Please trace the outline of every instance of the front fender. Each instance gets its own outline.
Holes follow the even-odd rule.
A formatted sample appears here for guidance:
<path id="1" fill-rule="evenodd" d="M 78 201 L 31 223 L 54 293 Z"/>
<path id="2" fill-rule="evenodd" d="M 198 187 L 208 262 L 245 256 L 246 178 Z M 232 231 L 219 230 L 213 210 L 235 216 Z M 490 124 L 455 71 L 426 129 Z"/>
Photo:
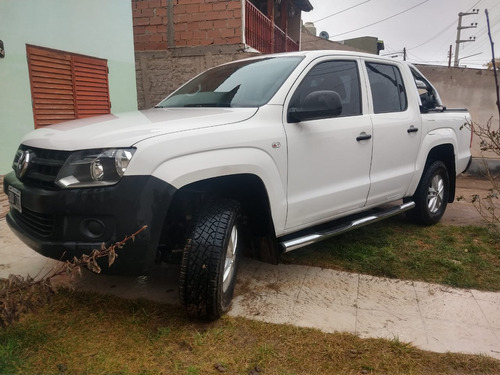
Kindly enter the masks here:
<path id="1" fill-rule="evenodd" d="M 184 155 L 167 160 L 157 167 L 151 174 L 155 177 L 167 182 L 178 189 L 191 183 L 217 177 L 241 174 L 251 174 L 260 178 L 266 188 L 269 199 L 272 216 L 276 231 L 281 232 L 284 227 L 286 216 L 286 176 L 280 173 L 280 168 L 269 154 L 257 148 L 243 147 L 207 151 Z"/>

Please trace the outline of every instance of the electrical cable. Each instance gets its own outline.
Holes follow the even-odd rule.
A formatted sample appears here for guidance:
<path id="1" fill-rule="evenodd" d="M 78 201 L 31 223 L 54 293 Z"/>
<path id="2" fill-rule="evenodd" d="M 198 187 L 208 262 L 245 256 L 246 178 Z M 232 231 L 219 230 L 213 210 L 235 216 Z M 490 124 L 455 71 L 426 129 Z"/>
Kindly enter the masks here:
<path id="1" fill-rule="evenodd" d="M 431 0 L 424 0 L 418 4 L 405 10 L 393 15 L 378 21 L 362 27 L 345 32 L 338 34 L 333 35 L 332 37 L 334 37 L 346 34 L 353 32 L 372 26 L 383 22 L 390 19 L 407 12 Z"/>
<path id="2" fill-rule="evenodd" d="M 346 11 L 350 10 L 366 3 L 371 1 L 372 0 L 367 0 L 363 2 L 345 9 L 327 16 L 313 22 L 314 23 L 316 23 L 322 21 L 326 19 L 342 13 Z"/>

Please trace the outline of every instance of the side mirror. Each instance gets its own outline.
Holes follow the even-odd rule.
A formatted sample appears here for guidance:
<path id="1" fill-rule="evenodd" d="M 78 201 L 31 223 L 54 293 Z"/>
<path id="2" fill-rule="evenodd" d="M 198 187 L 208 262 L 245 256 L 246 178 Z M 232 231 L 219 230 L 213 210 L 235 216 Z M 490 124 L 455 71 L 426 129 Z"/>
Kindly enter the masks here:
<path id="1" fill-rule="evenodd" d="M 342 113 L 342 104 L 340 96 L 336 91 L 322 90 L 320 91 L 316 91 L 309 93 L 303 101 L 300 107 L 290 107 L 288 113 L 288 122 L 295 123 L 303 121 L 336 117 Z"/>

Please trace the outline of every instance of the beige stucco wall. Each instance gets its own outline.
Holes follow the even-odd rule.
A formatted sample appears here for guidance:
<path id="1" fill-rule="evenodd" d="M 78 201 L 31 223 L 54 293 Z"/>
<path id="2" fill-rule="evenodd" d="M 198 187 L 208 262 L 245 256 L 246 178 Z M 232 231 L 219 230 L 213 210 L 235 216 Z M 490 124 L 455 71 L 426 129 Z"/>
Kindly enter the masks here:
<path id="1" fill-rule="evenodd" d="M 418 65 L 417 68 L 429 79 L 439 92 L 444 105 L 450 108 L 467 108 L 471 114 L 473 123 L 484 126 L 491 119 L 498 129 L 499 119 L 498 109 L 496 105 L 496 95 L 494 75 L 493 71 L 481 69 L 476 69 Z M 478 137 L 475 137 L 473 142 L 472 153 L 474 157 L 481 157 L 482 155 L 480 150 Z M 495 155 L 484 155 L 488 157 L 498 157 Z"/>

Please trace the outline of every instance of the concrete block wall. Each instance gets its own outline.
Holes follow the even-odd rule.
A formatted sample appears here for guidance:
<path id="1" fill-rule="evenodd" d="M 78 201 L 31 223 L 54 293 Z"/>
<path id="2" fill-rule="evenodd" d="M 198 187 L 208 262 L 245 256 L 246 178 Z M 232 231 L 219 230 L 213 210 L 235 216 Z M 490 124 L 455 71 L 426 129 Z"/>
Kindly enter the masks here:
<path id="1" fill-rule="evenodd" d="M 184 48 L 162 51 L 150 51 L 136 52 L 136 69 L 137 85 L 138 105 L 139 109 L 151 108 L 186 81 L 205 70 L 220 64 L 247 57 L 250 57 L 255 54 L 245 52 L 241 52 L 240 45 L 223 47 L 219 46 L 214 46 L 195 48 Z"/>

